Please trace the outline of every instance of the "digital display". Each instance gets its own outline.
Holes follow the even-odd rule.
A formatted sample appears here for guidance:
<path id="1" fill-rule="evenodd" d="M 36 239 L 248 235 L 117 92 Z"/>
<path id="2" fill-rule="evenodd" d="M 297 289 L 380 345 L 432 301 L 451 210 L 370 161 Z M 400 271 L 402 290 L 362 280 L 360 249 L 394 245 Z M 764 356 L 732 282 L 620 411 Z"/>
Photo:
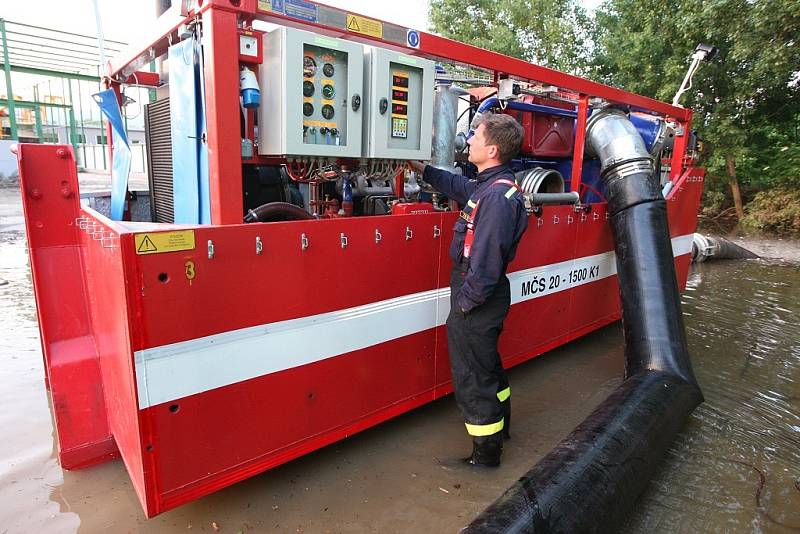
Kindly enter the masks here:
<path id="1" fill-rule="evenodd" d="M 400 101 L 407 102 L 408 100 L 408 93 L 405 91 L 397 90 L 393 90 L 392 93 L 392 100 L 396 101 Z"/>
<path id="2" fill-rule="evenodd" d="M 393 75 L 393 80 L 392 84 L 397 87 L 408 88 L 409 84 L 409 79 L 406 77 L 399 76 L 395 75 Z"/>
<path id="3" fill-rule="evenodd" d="M 407 105 L 399 104 L 393 104 L 392 107 L 392 114 L 403 115 L 407 115 Z"/>

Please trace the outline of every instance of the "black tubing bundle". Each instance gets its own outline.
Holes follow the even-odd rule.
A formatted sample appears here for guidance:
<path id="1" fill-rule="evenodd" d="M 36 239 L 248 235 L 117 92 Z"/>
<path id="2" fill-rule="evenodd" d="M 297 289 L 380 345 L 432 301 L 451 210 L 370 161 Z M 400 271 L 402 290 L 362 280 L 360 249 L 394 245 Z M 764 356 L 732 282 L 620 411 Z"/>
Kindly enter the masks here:
<path id="1" fill-rule="evenodd" d="M 704 399 L 693 374 L 687 348 L 667 221 L 666 205 L 652 172 L 619 172 L 620 165 L 604 170 L 616 252 L 625 342 L 626 369 L 624 382 L 579 426 L 461 532 L 470 533 L 610 532 L 616 529 L 645 487 L 667 449 L 693 410 Z"/>

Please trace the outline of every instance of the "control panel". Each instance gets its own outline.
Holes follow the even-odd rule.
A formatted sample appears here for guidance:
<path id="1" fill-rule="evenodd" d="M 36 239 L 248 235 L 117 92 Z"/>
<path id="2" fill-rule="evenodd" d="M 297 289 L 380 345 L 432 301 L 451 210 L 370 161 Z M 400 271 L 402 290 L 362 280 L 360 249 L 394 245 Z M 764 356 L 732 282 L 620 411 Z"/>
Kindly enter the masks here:
<path id="1" fill-rule="evenodd" d="M 289 28 L 280 28 L 264 36 L 264 60 L 261 67 L 262 105 L 259 111 L 259 153 L 265 155 L 304 156 L 360 157 L 362 152 L 363 45 Z"/>
<path id="2" fill-rule="evenodd" d="M 369 46 L 366 50 L 365 74 L 367 81 L 364 116 L 365 131 L 364 156 L 370 158 L 407 159 L 429 159 L 431 155 L 431 140 L 434 85 L 434 63 L 428 60 Z"/>

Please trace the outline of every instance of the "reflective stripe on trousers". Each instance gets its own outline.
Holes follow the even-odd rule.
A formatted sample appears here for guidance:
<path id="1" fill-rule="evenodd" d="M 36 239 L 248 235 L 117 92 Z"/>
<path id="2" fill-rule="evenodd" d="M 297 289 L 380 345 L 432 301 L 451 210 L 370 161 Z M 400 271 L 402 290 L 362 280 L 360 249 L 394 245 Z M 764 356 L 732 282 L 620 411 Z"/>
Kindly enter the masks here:
<path id="1" fill-rule="evenodd" d="M 479 437 L 493 435 L 503 430 L 504 426 L 504 419 L 501 419 L 499 422 L 482 425 L 476 425 L 465 423 L 468 434 L 474 437 Z"/>
<path id="2" fill-rule="evenodd" d="M 510 289 L 508 280 L 504 275 L 486 302 L 465 314 L 461 312 L 456 301 L 467 269 L 467 263 L 462 263 L 453 268 L 451 275 L 451 309 L 447 321 L 447 331 L 450 362 L 455 398 L 464 418 L 468 433 L 474 437 L 490 436 L 501 432 L 504 427 L 504 403 L 510 398 L 510 387 L 497 350 L 497 341 L 510 305 Z"/>

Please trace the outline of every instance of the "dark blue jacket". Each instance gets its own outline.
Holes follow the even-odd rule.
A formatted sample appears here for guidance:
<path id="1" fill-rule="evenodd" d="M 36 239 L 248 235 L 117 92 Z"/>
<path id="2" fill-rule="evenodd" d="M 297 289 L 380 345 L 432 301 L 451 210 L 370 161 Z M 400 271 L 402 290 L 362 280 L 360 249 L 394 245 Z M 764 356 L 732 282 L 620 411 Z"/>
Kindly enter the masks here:
<path id="1" fill-rule="evenodd" d="M 522 195 L 516 190 L 508 197 L 510 186 L 503 184 L 491 185 L 498 179 L 514 180 L 514 173 L 505 165 L 490 168 L 478 173 L 476 181 L 427 165 L 422 178 L 435 188 L 463 206 L 463 214 L 470 215 L 479 199 L 480 204 L 474 220 L 474 234 L 468 269 L 460 293 L 456 297 L 456 301 L 463 311 L 467 312 L 484 303 L 506 272 L 507 265 L 514 258 L 518 242 L 529 224 Z M 454 226 L 454 235 L 450 250 L 450 255 L 455 265 L 459 265 L 463 258 L 463 250 L 468 221 L 461 215 Z"/>

